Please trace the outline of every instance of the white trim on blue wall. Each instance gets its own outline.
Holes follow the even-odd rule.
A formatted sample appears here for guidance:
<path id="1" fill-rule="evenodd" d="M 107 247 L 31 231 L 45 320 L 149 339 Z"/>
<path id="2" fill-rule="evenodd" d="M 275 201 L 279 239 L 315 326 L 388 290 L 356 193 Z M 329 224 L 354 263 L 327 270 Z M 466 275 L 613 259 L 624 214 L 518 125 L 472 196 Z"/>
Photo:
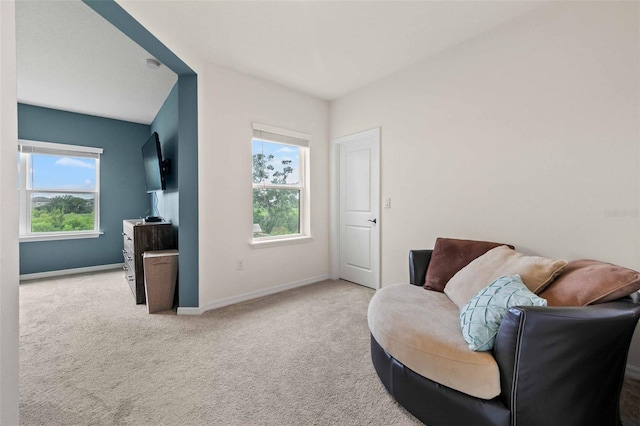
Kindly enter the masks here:
<path id="1" fill-rule="evenodd" d="M 96 265 L 98 266 L 85 267 L 44 272 L 27 274 L 20 275 L 20 281 L 26 281 L 45 278 L 50 278 L 54 277 L 87 273 L 99 272 L 108 270 L 119 269 L 123 268 L 123 263 L 116 263 L 118 264 Z"/>

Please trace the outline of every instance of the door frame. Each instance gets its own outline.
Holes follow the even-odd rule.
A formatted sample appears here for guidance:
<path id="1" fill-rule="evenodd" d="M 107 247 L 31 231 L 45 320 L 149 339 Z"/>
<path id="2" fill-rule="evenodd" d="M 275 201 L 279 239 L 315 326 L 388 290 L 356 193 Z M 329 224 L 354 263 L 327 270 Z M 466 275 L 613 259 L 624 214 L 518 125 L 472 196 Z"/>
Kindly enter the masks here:
<path id="1" fill-rule="evenodd" d="M 340 269 L 340 146 L 350 142 L 359 141 L 365 138 L 371 138 L 377 145 L 380 154 L 381 128 L 377 127 L 371 129 L 332 139 L 330 149 L 330 188 L 331 192 L 330 201 L 330 254 L 331 278 L 335 280 L 339 279 Z M 375 286 L 378 290 L 381 286 L 381 228 L 382 224 L 381 215 L 382 211 L 381 206 L 381 178 L 377 189 L 379 195 L 378 212 L 378 226 L 375 228 L 378 233 L 378 246 L 376 252 L 377 265 L 374 269 L 375 275 Z M 378 174 L 381 177 L 381 157 L 378 166 Z"/>

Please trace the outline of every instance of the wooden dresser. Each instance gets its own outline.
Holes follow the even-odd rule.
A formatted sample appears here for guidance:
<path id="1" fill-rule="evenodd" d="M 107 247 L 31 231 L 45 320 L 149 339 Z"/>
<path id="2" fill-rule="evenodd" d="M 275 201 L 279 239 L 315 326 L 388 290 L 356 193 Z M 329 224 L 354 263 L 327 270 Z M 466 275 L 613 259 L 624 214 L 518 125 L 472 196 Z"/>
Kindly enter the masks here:
<path id="1" fill-rule="evenodd" d="M 137 304 L 145 304 L 145 293 L 143 259 L 143 253 L 146 251 L 151 251 L 172 249 L 176 248 L 174 244 L 173 231 L 171 223 L 165 222 L 146 223 L 141 219 L 123 220 L 123 251 L 125 276 L 136 300 Z"/>

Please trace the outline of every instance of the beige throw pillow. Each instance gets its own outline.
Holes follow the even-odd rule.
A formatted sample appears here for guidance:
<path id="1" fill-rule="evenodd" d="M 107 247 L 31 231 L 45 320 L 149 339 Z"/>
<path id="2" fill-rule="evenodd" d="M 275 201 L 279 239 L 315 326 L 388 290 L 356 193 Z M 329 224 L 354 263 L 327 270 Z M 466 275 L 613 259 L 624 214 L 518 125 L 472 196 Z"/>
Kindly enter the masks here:
<path id="1" fill-rule="evenodd" d="M 475 294 L 502 276 L 519 274 L 530 292 L 537 294 L 544 290 L 563 269 L 567 264 L 567 260 L 554 260 L 536 256 L 528 256 L 511 249 L 505 245 L 490 250 L 470 263 L 455 274 L 447 284 L 444 291 L 455 304 L 462 308 Z"/>

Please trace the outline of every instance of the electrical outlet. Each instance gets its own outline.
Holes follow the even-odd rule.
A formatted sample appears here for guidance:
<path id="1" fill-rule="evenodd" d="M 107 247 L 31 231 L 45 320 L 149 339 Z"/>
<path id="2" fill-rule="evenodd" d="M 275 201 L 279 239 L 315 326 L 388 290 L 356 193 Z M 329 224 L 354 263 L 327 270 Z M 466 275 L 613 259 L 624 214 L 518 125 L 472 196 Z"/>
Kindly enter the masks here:
<path id="1" fill-rule="evenodd" d="M 236 269 L 238 270 L 242 270 L 244 269 L 244 265 L 242 260 L 237 260 Z"/>
<path id="2" fill-rule="evenodd" d="M 386 209 L 390 209 L 391 207 L 391 200 L 390 198 L 386 198 L 385 200 L 384 198 L 384 208 Z"/>

